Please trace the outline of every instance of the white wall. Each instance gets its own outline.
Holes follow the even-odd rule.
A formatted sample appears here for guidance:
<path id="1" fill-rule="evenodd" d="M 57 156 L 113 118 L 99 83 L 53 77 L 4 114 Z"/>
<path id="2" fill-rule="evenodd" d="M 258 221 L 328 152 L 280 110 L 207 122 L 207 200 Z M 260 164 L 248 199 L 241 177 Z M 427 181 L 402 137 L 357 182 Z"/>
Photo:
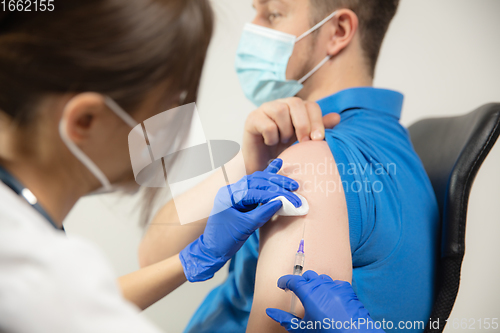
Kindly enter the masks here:
<path id="1" fill-rule="evenodd" d="M 376 86 L 397 89 L 406 95 L 402 121 L 406 126 L 423 117 L 456 115 L 466 113 L 487 102 L 500 102 L 500 19 L 500 0 L 402 0 L 400 9 L 391 27 L 382 50 L 377 73 Z M 499 254 L 500 218 L 500 144 L 497 144 L 480 171 L 473 188 L 469 205 L 467 236 L 467 252 L 464 263 L 460 293 L 451 319 L 475 319 L 500 317 L 500 286 L 496 282 L 500 276 Z M 251 0 L 214 0 L 218 21 L 216 34 L 211 46 L 203 80 L 200 100 L 198 104 L 207 135 L 211 139 L 221 138 L 240 141 L 244 118 L 253 109 L 240 90 L 233 68 L 234 56 L 243 24 L 252 18 Z M 101 247 L 115 268 L 117 275 L 130 272 L 138 268 L 136 251 L 142 232 L 137 225 L 137 198 L 117 198 L 112 195 L 81 200 L 66 221 L 68 235 L 79 234 L 91 239 Z M 146 311 L 145 315 L 169 332 L 181 332 L 191 315 L 208 291 L 223 280 L 226 273 L 221 271 L 213 281 L 194 285 L 185 285 L 168 297 Z M 454 331 L 449 324 L 448 332 Z"/>

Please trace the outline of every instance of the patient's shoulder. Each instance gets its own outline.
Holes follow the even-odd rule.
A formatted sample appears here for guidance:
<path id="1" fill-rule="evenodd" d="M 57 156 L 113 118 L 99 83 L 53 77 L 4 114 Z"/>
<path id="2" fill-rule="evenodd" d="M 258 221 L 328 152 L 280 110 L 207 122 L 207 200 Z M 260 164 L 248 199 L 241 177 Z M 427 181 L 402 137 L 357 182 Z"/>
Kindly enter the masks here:
<path id="1" fill-rule="evenodd" d="M 298 161 L 306 161 L 313 160 L 324 159 L 324 157 L 330 157 L 333 162 L 333 157 L 327 142 L 325 141 L 306 141 L 304 142 L 295 144 L 284 151 L 279 157 L 283 159 Z"/>
<path id="2" fill-rule="evenodd" d="M 340 197 L 341 201 L 345 201 L 343 199 L 344 195 L 341 187 L 337 186 L 341 184 L 341 181 L 336 162 L 328 145 L 325 141 L 308 141 L 291 146 L 279 156 L 283 161 L 283 166 L 280 173 L 286 176 L 297 180 L 302 186 L 300 191 L 305 193 L 306 197 L 310 196 L 318 199 L 324 196 L 333 200 L 333 193 L 328 194 L 329 191 L 335 190 Z M 326 188 L 327 184 L 331 187 Z"/>

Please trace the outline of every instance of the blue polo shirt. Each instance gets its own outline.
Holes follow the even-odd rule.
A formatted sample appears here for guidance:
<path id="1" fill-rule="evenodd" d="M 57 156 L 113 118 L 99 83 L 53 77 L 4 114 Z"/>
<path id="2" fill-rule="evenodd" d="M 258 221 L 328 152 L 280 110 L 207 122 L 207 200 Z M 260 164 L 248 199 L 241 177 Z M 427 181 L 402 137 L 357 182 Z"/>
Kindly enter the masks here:
<path id="1" fill-rule="evenodd" d="M 388 325 L 386 332 L 396 331 L 400 322 L 421 321 L 426 325 L 431 312 L 434 290 L 434 278 L 437 260 L 439 221 L 439 213 L 436 199 L 428 177 L 419 158 L 413 148 L 407 130 L 399 123 L 404 96 L 394 91 L 366 87 L 343 90 L 317 102 L 325 115 L 333 112 L 341 114 L 341 123 L 332 130 L 327 130 L 325 137 L 338 167 L 345 193 L 348 212 L 353 271 L 353 287 L 374 320 L 390 322 L 394 325 L 392 331 Z M 230 333 L 245 332 L 252 303 L 258 251 L 258 234 L 254 234 L 231 261 L 227 280 L 209 294 L 189 323 L 186 332 L 211 332 Z M 423 332 L 423 326 L 412 331 Z"/>

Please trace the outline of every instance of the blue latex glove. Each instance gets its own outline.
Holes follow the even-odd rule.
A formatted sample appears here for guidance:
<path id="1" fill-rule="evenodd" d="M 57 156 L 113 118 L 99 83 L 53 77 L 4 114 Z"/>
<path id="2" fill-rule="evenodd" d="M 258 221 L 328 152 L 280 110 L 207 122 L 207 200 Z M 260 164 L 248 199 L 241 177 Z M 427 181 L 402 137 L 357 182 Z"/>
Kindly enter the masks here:
<path id="1" fill-rule="evenodd" d="M 293 275 L 288 275 L 281 277 L 278 281 L 278 287 L 282 289 L 288 289 L 294 292 L 303 304 L 305 311 L 305 317 L 301 319 L 287 312 L 277 309 L 268 308 L 266 314 L 290 332 L 316 332 L 320 333 L 336 331 L 341 332 L 385 332 L 381 329 L 374 329 L 381 324 L 375 325 L 368 312 L 363 305 L 358 299 L 350 283 L 343 281 L 333 281 L 328 275 L 319 275 L 313 271 L 306 271 L 303 276 Z M 307 329 L 308 325 L 313 325 L 317 321 L 321 321 L 322 327 L 311 328 Z"/>
<path id="2" fill-rule="evenodd" d="M 289 178 L 277 174 L 283 163 L 281 159 L 275 159 L 265 171 L 255 173 L 244 177 L 236 183 L 220 189 L 216 197 L 211 215 L 208 219 L 204 234 L 180 252 L 179 256 L 187 279 L 191 282 L 204 281 L 211 278 L 241 247 L 244 243 L 255 231 L 266 223 L 283 206 L 280 200 L 268 202 L 278 196 L 284 196 L 298 208 L 301 204 L 301 200 L 291 192 L 300 188 L 297 182 Z"/>

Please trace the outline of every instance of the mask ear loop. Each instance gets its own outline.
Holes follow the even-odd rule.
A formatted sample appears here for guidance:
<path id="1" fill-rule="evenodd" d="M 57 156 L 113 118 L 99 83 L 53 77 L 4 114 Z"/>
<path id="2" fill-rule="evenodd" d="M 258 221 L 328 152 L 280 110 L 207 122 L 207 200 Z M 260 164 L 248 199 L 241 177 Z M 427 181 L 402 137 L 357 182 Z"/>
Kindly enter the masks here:
<path id="1" fill-rule="evenodd" d="M 312 33 L 321 27 L 328 21 L 334 17 L 336 15 L 337 11 L 332 12 L 330 15 L 320 22 L 300 36 L 296 39 L 296 43 L 298 42 Z"/>
<path id="2" fill-rule="evenodd" d="M 82 152 L 78 146 L 71 140 L 67 134 L 67 130 L 66 121 L 62 118 L 59 124 L 59 132 L 62 139 L 68 148 L 79 161 L 88 168 L 89 171 L 98 179 L 105 190 L 110 190 L 111 186 L 110 182 L 104 174 L 90 158 Z"/>
<path id="3" fill-rule="evenodd" d="M 321 27 L 336 15 L 337 11 L 335 11 L 332 13 L 324 19 L 309 30 L 300 36 L 296 39 L 296 43 L 298 42 L 312 33 Z M 302 78 L 297 81 L 301 84 L 302 84 L 321 68 L 323 65 L 331 59 L 331 55 L 327 55 L 321 62 Z"/>
<path id="4" fill-rule="evenodd" d="M 59 132 L 62 139 L 68 148 L 79 161 L 88 168 L 89 171 L 98 179 L 105 190 L 108 191 L 112 188 L 110 181 L 108 179 L 95 163 L 70 139 L 67 133 L 67 124 L 65 120 L 61 119 L 59 126 Z M 139 124 L 127 113 L 112 99 L 109 97 L 105 96 L 104 101 L 106 106 L 111 109 L 114 113 L 128 125 L 133 128 Z"/>
<path id="5" fill-rule="evenodd" d="M 132 128 L 133 128 L 139 124 L 126 112 L 117 104 L 114 100 L 107 96 L 105 96 L 104 101 L 106 106 L 109 108 L 120 118 L 128 125 Z"/>
<path id="6" fill-rule="evenodd" d="M 331 56 L 329 55 L 323 59 L 320 63 L 307 74 L 301 79 L 297 81 L 300 82 L 298 83 L 302 84 L 308 79 L 322 67 L 325 63 L 331 59 Z"/>

